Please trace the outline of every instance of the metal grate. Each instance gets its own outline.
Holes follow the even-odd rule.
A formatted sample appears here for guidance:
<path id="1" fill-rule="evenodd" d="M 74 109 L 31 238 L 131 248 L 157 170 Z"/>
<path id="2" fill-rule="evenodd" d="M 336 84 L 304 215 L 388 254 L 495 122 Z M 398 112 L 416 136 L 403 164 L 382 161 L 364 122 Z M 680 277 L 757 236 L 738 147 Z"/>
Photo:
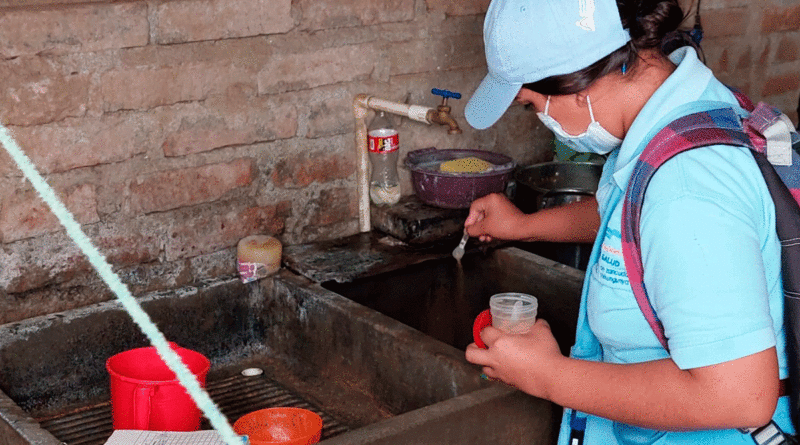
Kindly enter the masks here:
<path id="1" fill-rule="evenodd" d="M 239 375 L 207 383 L 207 391 L 222 412 L 232 423 L 244 414 L 260 409 L 272 407 L 294 407 L 307 409 L 315 412 L 322 417 L 323 423 L 322 440 L 338 435 L 350 429 L 316 406 L 298 396 L 263 374 L 251 377 Z M 113 432 L 110 401 L 47 419 L 37 419 L 43 428 L 68 445 L 103 445 Z M 201 424 L 201 429 L 211 429 L 209 422 L 204 418 Z"/>

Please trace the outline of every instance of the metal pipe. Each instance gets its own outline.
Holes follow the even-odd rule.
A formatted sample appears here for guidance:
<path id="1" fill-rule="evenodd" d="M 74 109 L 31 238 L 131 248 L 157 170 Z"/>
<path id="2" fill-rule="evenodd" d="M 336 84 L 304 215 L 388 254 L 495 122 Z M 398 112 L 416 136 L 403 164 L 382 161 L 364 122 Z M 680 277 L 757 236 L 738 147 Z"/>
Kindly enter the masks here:
<path id="1" fill-rule="evenodd" d="M 369 165 L 367 141 L 367 126 L 365 119 L 367 115 L 369 98 L 367 95 L 360 94 L 355 97 L 353 104 L 353 109 L 355 120 L 355 144 L 357 156 L 357 188 L 359 219 L 359 232 L 369 232 L 371 228 L 369 200 Z"/>

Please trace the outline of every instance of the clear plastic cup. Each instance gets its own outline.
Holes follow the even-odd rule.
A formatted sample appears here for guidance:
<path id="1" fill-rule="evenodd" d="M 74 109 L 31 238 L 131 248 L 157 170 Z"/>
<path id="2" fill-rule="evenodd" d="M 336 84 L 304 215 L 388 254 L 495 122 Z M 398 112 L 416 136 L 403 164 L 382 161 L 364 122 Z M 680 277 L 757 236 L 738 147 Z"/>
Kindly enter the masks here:
<path id="1" fill-rule="evenodd" d="M 530 295 L 521 293 L 510 292 L 508 293 L 502 293 L 493 295 L 490 299 L 490 309 L 492 317 L 492 326 L 505 332 L 511 334 L 523 334 L 529 332 L 535 322 L 538 310 L 538 300 L 534 297 Z"/>

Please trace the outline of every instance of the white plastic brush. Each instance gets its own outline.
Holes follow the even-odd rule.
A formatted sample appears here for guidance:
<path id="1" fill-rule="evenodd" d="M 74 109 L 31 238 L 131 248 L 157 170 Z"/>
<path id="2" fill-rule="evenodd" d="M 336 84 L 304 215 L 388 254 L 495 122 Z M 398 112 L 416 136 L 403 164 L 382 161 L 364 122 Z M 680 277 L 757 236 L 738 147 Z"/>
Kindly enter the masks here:
<path id="1" fill-rule="evenodd" d="M 459 262 L 464 255 L 466 243 L 469 237 L 468 233 L 465 228 L 463 236 L 460 242 L 457 247 L 453 250 L 452 255 Z"/>

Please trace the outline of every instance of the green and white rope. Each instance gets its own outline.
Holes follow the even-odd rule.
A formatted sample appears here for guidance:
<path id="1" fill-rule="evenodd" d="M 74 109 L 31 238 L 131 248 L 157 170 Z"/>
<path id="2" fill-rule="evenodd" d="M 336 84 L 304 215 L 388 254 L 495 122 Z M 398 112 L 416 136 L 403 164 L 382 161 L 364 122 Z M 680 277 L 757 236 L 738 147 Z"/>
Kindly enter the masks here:
<path id="1" fill-rule="evenodd" d="M 103 280 L 115 294 L 119 302 L 150 341 L 164 361 L 173 372 L 195 402 L 227 445 L 241 445 L 247 441 L 236 434 L 227 420 L 199 383 L 197 379 L 174 351 L 170 348 L 166 339 L 132 295 L 127 287 L 121 280 L 104 257 L 84 233 L 74 217 L 39 173 L 32 162 L 21 149 L 5 126 L 0 123 L 0 142 L 20 169 L 66 230 L 68 235 L 82 251 Z"/>

